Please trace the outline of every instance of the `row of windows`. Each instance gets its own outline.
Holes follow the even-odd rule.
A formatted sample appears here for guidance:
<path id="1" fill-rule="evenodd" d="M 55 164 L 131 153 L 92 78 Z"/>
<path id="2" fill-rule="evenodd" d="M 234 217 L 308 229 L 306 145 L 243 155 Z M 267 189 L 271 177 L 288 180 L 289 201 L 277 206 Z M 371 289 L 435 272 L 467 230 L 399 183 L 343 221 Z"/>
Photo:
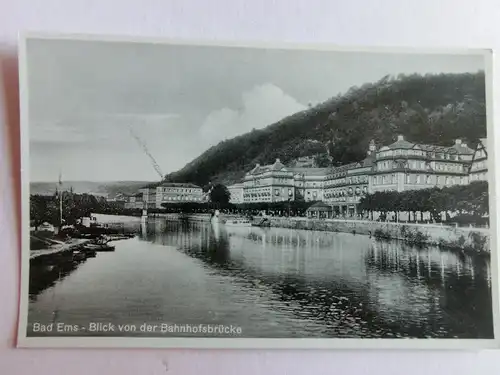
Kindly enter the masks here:
<path id="1" fill-rule="evenodd" d="M 178 195 L 176 196 L 165 196 L 163 197 L 163 201 L 201 201 L 202 199 L 201 197 L 191 196 Z"/>
<path id="2" fill-rule="evenodd" d="M 453 176 L 455 177 L 447 176 L 419 175 L 407 174 L 405 177 L 405 184 L 432 184 L 442 185 L 465 184 L 467 181 L 467 177 L 463 176 Z M 373 177 L 372 181 L 374 185 L 397 184 L 397 177 L 396 173 L 391 175 L 381 175 Z"/>
<path id="3" fill-rule="evenodd" d="M 261 197 L 270 197 L 271 193 L 270 189 L 268 189 L 264 191 L 252 192 L 245 192 L 243 195 L 244 198 Z M 286 192 L 284 188 L 280 188 L 282 189 L 274 189 L 274 194 L 275 196 L 286 195 Z M 292 196 L 294 194 L 293 193 L 292 189 L 288 189 L 288 196 Z"/>
<path id="4" fill-rule="evenodd" d="M 464 169 L 462 164 L 451 164 L 435 163 L 434 169 L 438 171 L 445 171 L 462 172 L 463 170 Z"/>
<path id="5" fill-rule="evenodd" d="M 484 150 L 482 149 L 476 152 L 475 156 L 476 160 L 478 158 L 482 158 L 486 157 L 486 154 Z"/>
<path id="6" fill-rule="evenodd" d="M 360 195 L 365 194 L 369 191 L 367 186 L 363 186 L 363 188 L 358 187 L 354 188 L 350 187 L 351 188 L 343 189 L 327 190 L 324 195 L 325 199 L 336 197 L 347 196 Z"/>
<path id="7" fill-rule="evenodd" d="M 471 174 L 471 178 L 470 176 L 471 181 L 486 181 L 487 179 L 487 174 L 486 172 L 482 172 L 484 173 Z"/>
<path id="8" fill-rule="evenodd" d="M 481 162 L 476 162 L 472 164 L 471 169 L 472 171 L 476 170 L 485 169 L 487 166 L 486 161 L 479 161 Z"/>
<path id="9" fill-rule="evenodd" d="M 159 187 L 160 191 L 173 193 L 202 193 L 202 191 L 201 189 L 191 188 L 179 188 L 163 187 L 165 188 L 160 188 Z"/>
<path id="10" fill-rule="evenodd" d="M 426 152 L 422 150 L 388 150 L 386 151 L 382 151 L 377 153 L 377 158 L 387 157 L 394 156 L 421 156 L 426 157 L 430 159 L 455 160 L 465 160 L 461 155 L 452 154 L 447 152 L 437 152 L 439 153 L 431 152 Z"/>
<path id="11" fill-rule="evenodd" d="M 398 149 L 394 150 L 391 150 L 381 151 L 377 153 L 377 157 L 399 156 L 424 156 L 426 155 L 425 151 L 421 150 L 416 150 L 410 149 L 412 150 L 405 150 Z"/>
<path id="12" fill-rule="evenodd" d="M 354 176 L 340 179 L 331 181 L 329 181 L 324 185 L 329 186 L 339 185 L 341 184 L 364 183 L 368 182 L 368 176 L 366 175 L 360 175 L 358 176 Z"/>
<path id="13" fill-rule="evenodd" d="M 346 172 L 338 172 L 340 173 L 331 174 L 326 176 L 326 179 L 329 180 L 338 178 L 343 177 L 347 176 L 346 175 Z"/>

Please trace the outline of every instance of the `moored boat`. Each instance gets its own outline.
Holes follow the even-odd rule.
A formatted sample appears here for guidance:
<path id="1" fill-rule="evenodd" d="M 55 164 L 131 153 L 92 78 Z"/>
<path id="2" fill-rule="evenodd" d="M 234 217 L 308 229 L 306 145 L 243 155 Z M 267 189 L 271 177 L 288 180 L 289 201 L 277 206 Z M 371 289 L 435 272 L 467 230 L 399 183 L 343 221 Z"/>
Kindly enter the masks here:
<path id="1" fill-rule="evenodd" d="M 96 252 L 113 251 L 115 250 L 115 246 L 110 245 L 106 243 L 104 244 L 93 243 L 89 243 L 84 245 L 84 249 L 87 251 Z"/>
<path id="2" fill-rule="evenodd" d="M 240 218 L 236 219 L 228 219 L 224 224 L 225 226 L 242 227 L 249 227 L 253 224 L 250 221 L 250 220 L 243 218 Z"/>
<path id="3" fill-rule="evenodd" d="M 78 261 L 82 260 L 86 258 L 86 253 L 83 251 L 73 251 L 73 260 Z"/>
<path id="4" fill-rule="evenodd" d="M 110 238 L 106 236 L 100 236 L 100 237 L 91 242 L 88 243 L 84 245 L 84 249 L 87 251 L 101 252 L 106 251 L 114 251 L 115 247 L 113 245 L 109 245 Z"/>
<path id="5" fill-rule="evenodd" d="M 255 223 L 252 223 L 252 226 L 257 227 L 269 227 L 271 226 L 271 222 L 266 218 L 262 218 L 262 219 Z"/>

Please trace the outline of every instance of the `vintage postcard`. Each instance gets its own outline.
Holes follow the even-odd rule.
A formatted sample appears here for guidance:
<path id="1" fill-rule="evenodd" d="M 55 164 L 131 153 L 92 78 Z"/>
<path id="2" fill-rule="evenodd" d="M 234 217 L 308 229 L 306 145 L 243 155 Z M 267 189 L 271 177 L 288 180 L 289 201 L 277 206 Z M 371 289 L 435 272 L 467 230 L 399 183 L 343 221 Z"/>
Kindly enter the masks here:
<path id="1" fill-rule="evenodd" d="M 27 347 L 342 348 L 498 348 L 498 266 L 492 109 L 491 50 L 420 50 L 165 41 L 88 36 L 32 35 L 20 39 L 20 75 L 22 132 L 22 286 L 18 346 Z"/>

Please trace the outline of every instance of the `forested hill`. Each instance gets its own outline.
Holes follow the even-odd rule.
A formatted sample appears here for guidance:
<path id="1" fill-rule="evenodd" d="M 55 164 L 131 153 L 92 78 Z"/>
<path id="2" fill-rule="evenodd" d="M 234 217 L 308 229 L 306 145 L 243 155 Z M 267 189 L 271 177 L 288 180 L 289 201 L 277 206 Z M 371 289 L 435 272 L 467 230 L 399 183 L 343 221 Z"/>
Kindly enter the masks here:
<path id="1" fill-rule="evenodd" d="M 203 185 L 210 181 L 229 183 L 237 181 L 257 163 L 266 164 L 280 158 L 285 164 L 295 158 L 329 151 L 332 165 L 339 165 L 364 159 L 369 141 L 373 138 L 378 145 L 388 144 L 395 140 L 398 134 L 403 134 L 409 141 L 441 145 L 451 145 L 454 139 L 461 137 L 471 145 L 475 144 L 478 138 L 486 137 L 485 82 L 484 72 L 460 74 L 418 75 L 391 77 L 387 76 L 377 82 L 351 88 L 348 92 L 307 110 L 290 116 L 261 130 L 257 130 L 220 143 L 206 151 L 179 171 L 166 176 L 166 180 L 179 182 L 188 181 Z"/>

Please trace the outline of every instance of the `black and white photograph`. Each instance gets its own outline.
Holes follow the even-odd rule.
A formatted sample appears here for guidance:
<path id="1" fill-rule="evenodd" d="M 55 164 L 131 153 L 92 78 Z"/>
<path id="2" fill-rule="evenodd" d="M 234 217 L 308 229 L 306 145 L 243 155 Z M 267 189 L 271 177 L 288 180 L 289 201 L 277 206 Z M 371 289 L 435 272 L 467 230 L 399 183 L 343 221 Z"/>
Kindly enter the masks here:
<path id="1" fill-rule="evenodd" d="M 22 274 L 18 346 L 162 347 L 473 348 L 498 346 L 498 279 L 496 245 L 494 153 L 491 114 L 491 51 L 481 50 L 426 50 L 190 42 L 68 36 L 24 36 L 20 48 L 22 183 Z"/>

